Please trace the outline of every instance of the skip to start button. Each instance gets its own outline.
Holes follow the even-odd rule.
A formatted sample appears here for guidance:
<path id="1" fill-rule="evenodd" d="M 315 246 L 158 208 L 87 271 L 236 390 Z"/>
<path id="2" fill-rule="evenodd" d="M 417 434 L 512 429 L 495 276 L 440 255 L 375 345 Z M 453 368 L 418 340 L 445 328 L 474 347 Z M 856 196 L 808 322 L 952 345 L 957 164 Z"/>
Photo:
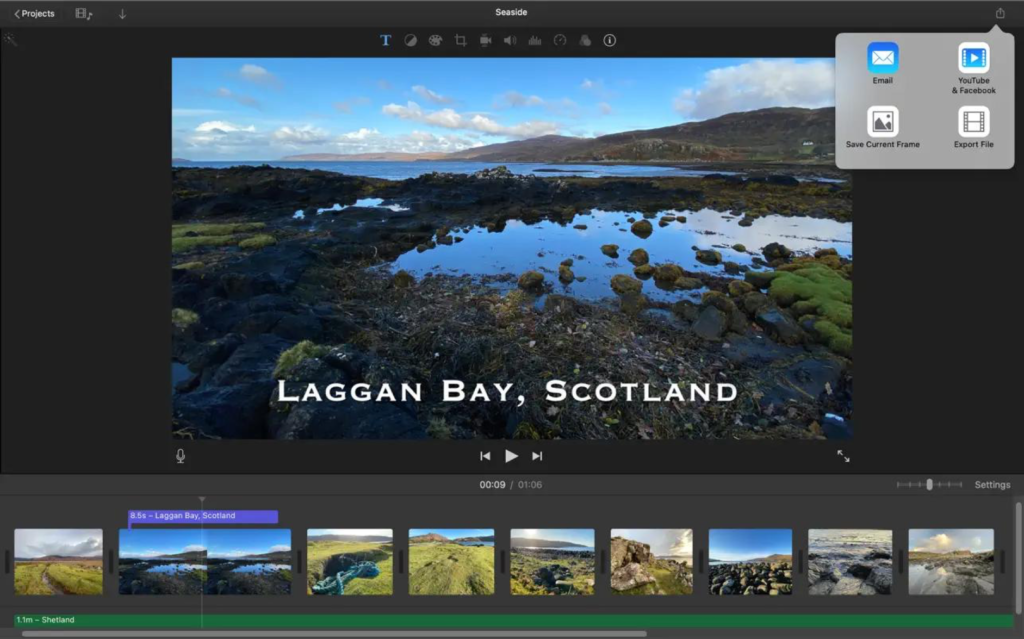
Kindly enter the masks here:
<path id="1" fill-rule="evenodd" d="M 16 7 L 11 11 L 11 15 L 14 20 L 18 22 L 35 23 L 55 22 L 61 18 L 60 8 L 41 8 L 36 6 L 27 8 L 20 7 Z"/>

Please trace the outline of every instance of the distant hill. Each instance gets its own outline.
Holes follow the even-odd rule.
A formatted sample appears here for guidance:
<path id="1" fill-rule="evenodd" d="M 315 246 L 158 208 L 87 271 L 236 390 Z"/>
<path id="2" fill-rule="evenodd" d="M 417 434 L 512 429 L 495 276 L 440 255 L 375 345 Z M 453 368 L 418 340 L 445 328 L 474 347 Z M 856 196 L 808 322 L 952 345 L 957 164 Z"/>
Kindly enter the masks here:
<path id="1" fill-rule="evenodd" d="M 524 538 L 519 538 L 513 537 L 511 540 L 512 547 L 554 548 L 587 548 L 588 546 L 571 542 L 551 540 Z"/>
<path id="2" fill-rule="evenodd" d="M 767 563 L 792 562 L 792 555 L 777 554 L 773 554 L 765 557 L 757 558 L 745 560 L 745 563 L 760 563 L 762 562 Z"/>
<path id="3" fill-rule="evenodd" d="M 409 543 L 427 543 L 432 542 L 441 543 L 450 542 L 450 539 L 442 535 L 435 533 L 429 533 L 422 535 L 414 536 L 409 538 Z"/>
<path id="4" fill-rule="evenodd" d="M 64 562 L 75 562 L 91 560 L 98 561 L 102 559 L 100 555 L 94 556 L 71 556 L 50 555 L 36 558 L 23 558 L 15 557 L 15 562 L 47 562 L 51 563 Z"/>
<path id="5" fill-rule="evenodd" d="M 454 541 L 462 543 L 483 542 L 494 542 L 494 536 L 493 535 L 489 536 L 465 537 L 455 539 Z"/>
<path id="6" fill-rule="evenodd" d="M 382 153 L 341 154 L 319 153 L 284 156 L 281 161 L 412 161 L 445 159 L 447 154 L 438 152 L 434 153 L 409 153 L 388 152 Z"/>
<path id="7" fill-rule="evenodd" d="M 308 541 L 336 541 L 359 542 L 391 542 L 393 538 L 376 535 L 354 535 L 329 534 L 325 535 L 308 536 Z"/>
<path id="8" fill-rule="evenodd" d="M 548 157 L 560 157 L 576 146 L 589 140 L 582 138 L 554 135 L 547 135 L 529 139 L 482 146 L 449 154 L 443 159 L 450 160 L 463 160 L 509 162 L 535 162 Z"/>
<path id="9" fill-rule="evenodd" d="M 187 159 L 181 158 L 176 158 L 172 157 L 171 162 L 172 164 L 183 163 L 189 163 L 192 161 Z"/>
<path id="10" fill-rule="evenodd" d="M 629 131 L 592 138 L 547 135 L 529 139 L 481 146 L 452 153 L 421 153 L 306 154 L 283 157 L 284 161 L 387 161 L 456 160 L 490 162 L 537 162 L 560 163 L 583 162 L 701 162 L 798 160 L 819 157 L 835 151 L 835 107 L 812 109 L 789 107 L 774 107 L 752 111 L 733 113 L 698 122 L 690 122 L 654 129 Z"/>

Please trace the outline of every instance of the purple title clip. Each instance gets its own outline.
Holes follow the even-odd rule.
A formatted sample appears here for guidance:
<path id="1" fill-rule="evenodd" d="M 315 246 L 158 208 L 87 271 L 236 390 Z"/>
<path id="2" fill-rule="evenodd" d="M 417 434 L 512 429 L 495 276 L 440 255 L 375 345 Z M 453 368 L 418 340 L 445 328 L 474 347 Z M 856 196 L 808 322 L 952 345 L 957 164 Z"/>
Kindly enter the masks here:
<path id="1" fill-rule="evenodd" d="M 174 524 L 198 525 L 237 524 L 277 524 L 279 519 L 277 510 L 128 510 L 128 529 L 137 524 L 159 524 L 163 525 Z"/>

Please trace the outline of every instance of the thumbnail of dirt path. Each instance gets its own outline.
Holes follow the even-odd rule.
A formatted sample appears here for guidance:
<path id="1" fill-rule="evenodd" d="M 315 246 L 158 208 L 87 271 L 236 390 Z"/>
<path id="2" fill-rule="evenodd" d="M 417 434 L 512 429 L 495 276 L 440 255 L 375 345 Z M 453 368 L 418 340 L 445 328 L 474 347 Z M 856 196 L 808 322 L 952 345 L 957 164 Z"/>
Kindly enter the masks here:
<path id="1" fill-rule="evenodd" d="M 51 590 L 52 594 L 57 595 L 63 595 L 65 594 L 63 590 L 50 582 L 48 573 L 47 573 L 45 568 L 41 577 L 44 584 Z"/>

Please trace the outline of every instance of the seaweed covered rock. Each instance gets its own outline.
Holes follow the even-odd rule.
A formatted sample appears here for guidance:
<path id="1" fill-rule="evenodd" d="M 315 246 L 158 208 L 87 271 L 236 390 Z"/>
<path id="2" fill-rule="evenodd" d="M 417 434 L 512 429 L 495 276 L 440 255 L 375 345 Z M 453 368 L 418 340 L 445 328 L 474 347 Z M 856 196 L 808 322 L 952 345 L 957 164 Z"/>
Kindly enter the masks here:
<path id="1" fill-rule="evenodd" d="M 643 280 L 648 279 L 652 277 L 655 271 L 654 267 L 649 264 L 643 264 L 634 268 L 634 275 L 638 278 Z"/>
<path id="2" fill-rule="evenodd" d="M 614 292 L 619 295 L 634 295 L 640 293 L 643 285 L 641 281 L 623 274 L 616 274 L 611 279 L 611 287 Z"/>
<path id="3" fill-rule="evenodd" d="M 745 280 L 755 288 L 761 290 L 768 289 L 776 275 L 776 273 L 772 271 L 748 271 L 745 275 Z"/>
<path id="4" fill-rule="evenodd" d="M 748 282 L 740 280 L 734 280 L 729 283 L 728 288 L 728 292 L 731 297 L 738 298 L 754 291 L 753 285 Z"/>
<path id="5" fill-rule="evenodd" d="M 533 292 L 539 291 L 543 287 L 544 281 L 544 275 L 536 271 L 531 270 L 524 273 L 519 277 L 517 284 L 520 289 Z"/>
<path id="6" fill-rule="evenodd" d="M 654 270 L 654 280 L 661 286 L 673 286 L 675 281 L 686 276 L 685 271 L 677 264 L 667 264 L 658 265 Z"/>
<path id="7" fill-rule="evenodd" d="M 649 263 L 649 255 L 647 251 L 641 248 L 638 248 L 631 252 L 627 260 L 636 266 L 645 265 Z"/>
<path id="8" fill-rule="evenodd" d="M 793 251 L 782 244 L 773 242 L 765 246 L 762 251 L 764 258 L 769 262 L 781 259 L 790 259 L 793 255 Z"/>
<path id="9" fill-rule="evenodd" d="M 693 290 L 701 288 L 704 286 L 703 282 L 699 279 L 692 277 L 685 276 L 676 279 L 672 284 L 675 289 L 682 290 Z"/>
<path id="10" fill-rule="evenodd" d="M 722 261 L 722 256 L 720 252 L 713 250 L 696 250 L 696 260 L 704 264 L 711 265 L 719 265 Z"/>
<path id="11" fill-rule="evenodd" d="M 559 266 L 558 273 L 558 277 L 561 282 L 567 284 L 573 282 L 575 278 L 574 274 L 570 267 L 563 264 Z"/>
<path id="12" fill-rule="evenodd" d="M 618 245 L 612 244 L 606 244 L 601 246 L 601 252 L 606 256 L 614 258 L 618 258 Z"/>
<path id="13" fill-rule="evenodd" d="M 653 227 L 650 221 L 644 219 L 634 222 L 631 226 L 631 232 L 641 238 L 648 238 L 653 232 Z"/>
<path id="14" fill-rule="evenodd" d="M 408 288 L 415 285 L 415 278 L 411 274 L 404 270 L 400 270 L 392 277 L 392 283 L 395 288 Z"/>

